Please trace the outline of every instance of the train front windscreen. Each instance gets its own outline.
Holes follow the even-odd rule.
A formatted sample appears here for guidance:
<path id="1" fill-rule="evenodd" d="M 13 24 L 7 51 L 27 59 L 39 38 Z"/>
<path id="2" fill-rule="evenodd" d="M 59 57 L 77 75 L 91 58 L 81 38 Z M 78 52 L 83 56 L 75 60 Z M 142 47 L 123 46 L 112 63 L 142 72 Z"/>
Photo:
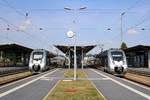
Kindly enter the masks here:
<path id="1" fill-rule="evenodd" d="M 119 51 L 115 51 L 111 52 L 112 59 L 115 61 L 122 61 L 123 59 L 123 53 Z"/>
<path id="2" fill-rule="evenodd" d="M 36 60 L 41 60 L 43 57 L 43 52 L 34 52 L 33 55 L 33 59 Z"/>

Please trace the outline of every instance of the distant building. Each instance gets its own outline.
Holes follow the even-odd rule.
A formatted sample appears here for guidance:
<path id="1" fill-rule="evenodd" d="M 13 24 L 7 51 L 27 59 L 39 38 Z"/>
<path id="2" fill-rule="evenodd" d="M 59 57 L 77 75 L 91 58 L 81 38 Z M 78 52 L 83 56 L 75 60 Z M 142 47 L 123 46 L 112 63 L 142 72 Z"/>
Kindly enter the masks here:
<path id="1" fill-rule="evenodd" d="M 31 52 L 33 49 L 26 47 L 16 44 L 1 44 L 0 47 L 0 65 L 1 67 L 20 66 L 27 66 L 29 61 L 29 57 Z"/>
<path id="2" fill-rule="evenodd" d="M 136 46 L 125 49 L 124 50 L 127 58 L 128 66 L 129 67 L 137 67 L 150 68 L 150 46 L 138 45 Z"/>

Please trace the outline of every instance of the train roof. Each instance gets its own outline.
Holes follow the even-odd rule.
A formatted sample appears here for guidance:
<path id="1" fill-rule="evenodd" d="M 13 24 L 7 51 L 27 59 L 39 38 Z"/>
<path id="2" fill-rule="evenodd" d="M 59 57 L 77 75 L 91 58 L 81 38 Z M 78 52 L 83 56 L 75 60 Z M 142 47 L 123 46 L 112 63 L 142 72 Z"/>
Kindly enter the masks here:
<path id="1" fill-rule="evenodd" d="M 44 51 L 48 53 L 50 57 L 56 57 L 56 53 L 55 55 L 54 53 L 49 51 L 45 49 L 34 49 L 33 52 L 42 51 Z"/>
<path id="2" fill-rule="evenodd" d="M 105 56 L 108 52 L 109 51 L 124 51 L 122 49 L 116 48 L 110 48 L 110 49 L 103 51 L 96 55 L 96 57 Z"/>

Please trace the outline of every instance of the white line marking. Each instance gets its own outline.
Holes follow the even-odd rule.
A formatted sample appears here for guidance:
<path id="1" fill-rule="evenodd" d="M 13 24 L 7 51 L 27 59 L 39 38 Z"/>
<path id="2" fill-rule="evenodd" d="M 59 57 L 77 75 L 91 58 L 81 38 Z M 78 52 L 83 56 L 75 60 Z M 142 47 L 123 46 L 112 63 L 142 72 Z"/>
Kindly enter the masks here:
<path id="1" fill-rule="evenodd" d="M 17 83 L 30 78 L 34 77 L 36 76 L 31 76 L 21 79 L 18 80 L 7 84 L 5 85 L 0 86 L 0 90 L 2 88 L 5 88 L 6 87 Z"/>
<path id="2" fill-rule="evenodd" d="M 94 88 L 96 88 L 96 89 L 100 95 L 105 99 L 103 100 L 107 100 L 103 94 L 101 92 L 95 85 L 92 81 L 90 81 Z M 88 77 L 88 76 L 84 70 L 83 72 L 85 73 L 86 77 Z"/>
<path id="3" fill-rule="evenodd" d="M 105 75 L 95 70 L 91 69 L 89 70 L 91 70 L 98 74 L 107 78 L 110 78 L 110 80 L 120 85 L 125 88 L 126 88 L 131 91 L 139 95 L 140 95 L 149 100 L 150 98 L 150 96 L 146 94 L 135 89 L 120 82 L 114 79 L 112 79 L 112 78 Z"/>
<path id="4" fill-rule="evenodd" d="M 79 80 L 110 80 L 110 78 L 79 78 Z"/>
<path id="5" fill-rule="evenodd" d="M 27 80 L 31 78 L 33 78 L 41 75 L 41 74 L 45 75 L 44 74 L 48 72 L 44 72 L 44 73 L 39 74 L 31 76 L 18 80 L 5 85 L 1 86 L 0 85 L 0 89 L 3 88 L 4 88 L 11 85 L 18 83 L 22 81 Z"/>
<path id="6" fill-rule="evenodd" d="M 44 77 L 39 80 L 50 81 L 52 80 L 52 79 L 48 77 Z"/>
<path id="7" fill-rule="evenodd" d="M 9 94 L 16 91 L 17 90 L 18 90 L 34 82 L 35 82 L 40 79 L 44 77 L 53 73 L 57 71 L 58 69 L 55 70 L 49 73 L 43 75 L 37 78 L 26 83 L 11 89 L 5 92 L 0 94 L 0 98 Z"/>
<path id="8" fill-rule="evenodd" d="M 146 89 L 150 91 L 150 88 L 145 86 L 131 81 L 126 79 L 122 79 L 122 80 L 132 84 L 140 87 Z"/>
<path id="9" fill-rule="evenodd" d="M 110 78 L 102 78 L 102 80 L 110 80 Z"/>
<path id="10" fill-rule="evenodd" d="M 149 88 L 145 86 L 131 81 L 124 79 L 122 79 L 122 80 L 130 83 L 136 85 L 145 89 L 150 90 L 150 88 Z M 107 77 L 109 76 L 104 75 L 100 73 L 99 73 L 101 76 L 109 78 Z"/>

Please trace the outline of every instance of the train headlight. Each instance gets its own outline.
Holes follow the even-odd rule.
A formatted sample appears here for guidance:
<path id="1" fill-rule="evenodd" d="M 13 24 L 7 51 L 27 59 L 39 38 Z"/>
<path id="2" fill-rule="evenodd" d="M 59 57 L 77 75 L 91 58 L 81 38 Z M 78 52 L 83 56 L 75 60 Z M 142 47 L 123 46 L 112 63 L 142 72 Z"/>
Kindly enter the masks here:
<path id="1" fill-rule="evenodd" d="M 40 71 L 40 65 L 33 65 L 32 69 L 36 72 Z"/>

